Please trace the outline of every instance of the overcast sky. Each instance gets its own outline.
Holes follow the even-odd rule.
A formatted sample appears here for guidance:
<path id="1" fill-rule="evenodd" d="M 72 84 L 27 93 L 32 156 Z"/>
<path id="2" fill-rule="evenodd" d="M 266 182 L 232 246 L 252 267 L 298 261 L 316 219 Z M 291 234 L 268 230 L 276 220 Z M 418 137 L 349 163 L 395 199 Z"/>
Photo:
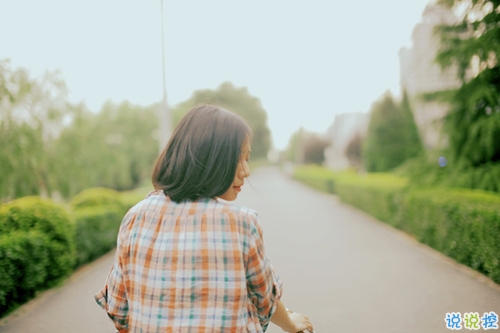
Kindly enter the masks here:
<path id="1" fill-rule="evenodd" d="M 411 34 L 429 0 L 311 0 L 307 1 L 281 0 L 164 0 L 164 11 L 167 89 L 169 105 L 173 106 L 189 98 L 194 90 L 218 87 L 223 81 L 232 81 L 237 87 L 246 86 L 251 94 L 259 98 L 267 114 L 275 148 L 284 149 L 291 134 L 301 126 L 311 131 L 325 132 L 337 114 L 349 112 L 368 112 L 371 103 L 388 90 L 399 96 L 399 49 L 404 46 L 411 47 Z M 36 78 L 45 71 L 60 70 L 70 92 L 69 99 L 73 102 L 84 101 L 89 109 L 97 111 L 107 99 L 117 102 L 127 100 L 136 104 L 149 105 L 162 99 L 161 0 L 89 0 L 81 1 L 47 0 L 0 0 L 0 59 L 9 58 L 14 67 L 26 67 Z"/>

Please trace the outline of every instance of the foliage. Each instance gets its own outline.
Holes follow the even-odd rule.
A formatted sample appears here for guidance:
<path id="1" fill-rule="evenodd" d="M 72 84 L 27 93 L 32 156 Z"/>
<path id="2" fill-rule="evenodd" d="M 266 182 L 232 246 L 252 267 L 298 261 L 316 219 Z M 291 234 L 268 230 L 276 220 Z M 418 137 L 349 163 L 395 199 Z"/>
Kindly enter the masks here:
<path id="1" fill-rule="evenodd" d="M 320 165 L 322 165 L 325 159 L 324 154 L 325 148 L 331 143 L 327 139 L 317 134 L 313 134 L 305 139 L 303 143 L 303 147 L 304 163 L 308 164 L 310 163 Z"/>
<path id="2" fill-rule="evenodd" d="M 417 158 L 408 161 L 396 169 L 396 172 L 409 178 L 412 184 L 423 186 L 435 186 L 476 189 L 495 192 L 500 192 L 500 163 L 486 163 L 477 167 L 460 167 L 455 161 L 449 162 L 445 165 L 439 165 L 439 159 L 445 157 L 440 157 L 438 152 L 431 152 L 426 155 L 422 154 Z"/>
<path id="3" fill-rule="evenodd" d="M 12 231 L 8 233 L 0 235 L 0 316 L 15 306 L 16 304 L 25 302 L 34 296 L 36 291 L 45 288 L 48 282 L 47 278 L 49 265 L 49 257 L 50 241 L 46 235 L 39 231 Z"/>
<path id="4" fill-rule="evenodd" d="M 73 108 L 73 120 L 64 130 L 57 142 L 57 160 L 61 162 L 57 166 L 57 181 L 58 187 L 65 197 L 71 197 L 86 188 L 97 186 L 109 187 L 119 190 L 127 190 L 137 187 L 150 177 L 150 171 L 158 152 L 156 138 L 157 128 L 157 111 L 154 106 L 146 107 L 132 105 L 126 101 L 118 105 L 106 103 L 98 114 L 88 112 L 82 106 Z"/>
<path id="5" fill-rule="evenodd" d="M 428 188 L 408 187 L 407 180 L 392 174 L 377 174 L 357 175 L 353 173 L 336 173 L 319 167 L 313 168 L 297 167 L 293 177 L 317 188 L 319 184 L 335 183 L 335 191 L 342 200 L 414 236 L 420 241 L 464 264 L 486 275 L 496 282 L 500 284 L 500 195 L 478 190 L 464 189 Z M 327 190 L 329 186 L 323 185 L 322 190 Z"/>
<path id="6" fill-rule="evenodd" d="M 348 143 L 345 149 L 344 154 L 348 159 L 351 166 L 356 170 L 361 170 L 363 162 L 362 155 L 362 150 L 364 138 L 361 133 L 357 132 L 351 139 Z"/>
<path id="7" fill-rule="evenodd" d="M 85 190 L 74 196 L 70 202 L 70 204 L 73 210 L 81 209 L 89 207 L 102 206 L 100 205 L 108 207 L 111 206 L 121 210 L 125 209 L 122 202 L 120 199 L 120 194 L 118 191 L 108 188 L 90 188 Z"/>
<path id="8" fill-rule="evenodd" d="M 85 188 L 103 186 L 123 190 L 135 188 L 149 179 L 151 167 L 158 153 L 157 106 L 141 107 L 125 102 L 120 104 L 106 103 L 98 113 L 89 112 L 83 104 L 72 105 L 67 101 L 65 85 L 58 73 L 48 73 L 40 79 L 32 78 L 24 68 L 12 69 L 8 60 L 0 61 L 0 200 L 4 202 L 20 197 L 31 195 L 71 197 Z"/>
<path id="9" fill-rule="evenodd" d="M 450 103 L 451 110 L 444 120 L 444 129 L 448 137 L 449 143 L 448 153 L 451 159 L 461 168 L 475 168 L 490 163 L 500 163 L 500 66 L 498 59 L 500 48 L 500 3 L 496 0 L 441 0 L 440 3 L 449 7 L 453 10 L 466 8 L 461 21 L 452 26 L 439 26 L 436 32 L 440 35 L 441 45 L 436 60 L 444 68 L 454 65 L 458 68 L 459 77 L 462 81 L 461 87 L 453 91 L 443 92 L 434 96 Z"/>
<path id="10" fill-rule="evenodd" d="M 82 191 L 73 198 L 70 203 L 75 219 L 76 224 L 75 229 L 75 239 L 77 252 L 76 261 L 78 266 L 96 259 L 115 247 L 119 226 L 124 215 L 129 207 L 124 204 L 120 193 L 112 189 L 106 188 L 91 188 Z"/>
<path id="11" fill-rule="evenodd" d="M 367 136 L 363 146 L 363 159 L 367 171 L 376 172 L 381 172 L 393 169 L 408 159 L 417 155 L 422 149 L 422 145 L 420 141 L 407 96 L 404 94 L 401 106 L 395 102 L 390 94 L 386 93 L 381 100 L 374 103 L 370 112 L 370 119 Z"/>
<path id="12" fill-rule="evenodd" d="M 296 163 L 316 164 L 319 165 L 323 164 L 325 158 L 324 155 L 324 150 L 330 145 L 330 141 L 323 135 L 314 132 L 308 131 L 301 127 L 291 135 L 286 150 L 281 153 L 281 160 L 290 161 Z"/>
<path id="13" fill-rule="evenodd" d="M 50 200 L 37 197 L 24 197 L 0 206 L 0 274 L 0 291 L 0 312 L 7 311 L 14 303 L 23 302 L 32 297 L 36 291 L 53 285 L 67 276 L 72 272 L 74 265 L 75 248 L 74 239 L 74 225 L 65 209 Z"/>
<path id="14" fill-rule="evenodd" d="M 55 162 L 53 158 L 54 151 L 53 142 L 59 131 L 64 121 L 66 103 L 65 98 L 66 89 L 61 79 L 57 73 L 48 73 L 40 79 L 32 79 L 24 68 L 12 69 L 8 60 L 0 60 L 0 197 L 7 200 L 29 195 L 50 194 L 53 186 L 51 175 L 51 169 Z"/>
<path id="15" fill-rule="evenodd" d="M 75 230 L 76 256 L 76 265 L 78 266 L 92 261 L 108 252 L 116 246 L 116 241 L 120 223 L 123 217 L 123 212 L 115 206 L 98 205 L 94 207 L 89 206 L 76 209 L 74 213 L 76 224 Z"/>
<path id="16" fill-rule="evenodd" d="M 396 226 L 416 236 L 418 240 L 438 250 L 460 262 L 488 276 L 496 282 L 500 283 L 500 210 L 500 196 L 478 190 L 456 189 L 421 189 L 407 192 L 398 203 L 399 209 L 395 219 Z"/>
<path id="17" fill-rule="evenodd" d="M 267 113 L 263 108 L 259 99 L 249 94 L 247 88 L 236 88 L 231 82 L 224 82 L 215 90 L 208 89 L 195 91 L 189 99 L 178 105 L 172 110 L 174 126 L 178 123 L 183 116 L 193 107 L 199 104 L 205 103 L 218 105 L 228 109 L 236 113 L 246 120 L 252 129 L 253 133 L 252 144 L 252 158 L 267 158 L 271 143 L 270 131 L 267 124 Z"/>
<path id="18" fill-rule="evenodd" d="M 55 280 L 66 276 L 71 270 L 73 265 L 74 248 L 73 233 L 75 225 L 64 208 L 50 200 L 37 197 L 23 197 L 0 206 L 0 234 L 6 234 L 12 231 L 39 231 L 47 235 L 51 243 L 49 251 L 50 265 L 48 272 L 48 279 Z"/>

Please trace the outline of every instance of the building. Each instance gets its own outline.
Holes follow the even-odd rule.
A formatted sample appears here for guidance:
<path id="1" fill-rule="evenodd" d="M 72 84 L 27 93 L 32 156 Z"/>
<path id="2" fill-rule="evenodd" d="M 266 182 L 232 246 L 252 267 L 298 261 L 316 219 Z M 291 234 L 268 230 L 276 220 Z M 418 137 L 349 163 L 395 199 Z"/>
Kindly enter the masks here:
<path id="1" fill-rule="evenodd" d="M 458 88 L 460 84 L 457 74 L 456 68 L 452 67 L 443 71 L 434 60 L 439 48 L 439 36 L 434 34 L 435 27 L 444 24 L 449 25 L 457 22 L 457 18 L 450 9 L 430 2 L 424 10 L 421 22 L 415 26 L 412 36 L 412 48 L 402 48 L 399 53 L 400 63 L 400 77 L 401 91 L 407 92 L 418 129 L 424 146 L 428 149 L 440 148 L 446 146 L 446 139 L 441 132 L 441 120 L 448 111 L 448 106 L 443 103 L 424 101 L 421 96 L 426 93 Z"/>
<path id="2" fill-rule="evenodd" d="M 369 119 L 369 114 L 365 113 L 344 113 L 336 116 L 333 123 L 327 130 L 327 137 L 331 143 L 329 147 L 326 148 L 324 153 L 325 159 L 325 165 L 330 169 L 339 171 L 347 169 L 351 167 L 357 167 L 348 158 L 346 152 L 349 143 L 358 136 L 365 138 L 368 127 Z"/>

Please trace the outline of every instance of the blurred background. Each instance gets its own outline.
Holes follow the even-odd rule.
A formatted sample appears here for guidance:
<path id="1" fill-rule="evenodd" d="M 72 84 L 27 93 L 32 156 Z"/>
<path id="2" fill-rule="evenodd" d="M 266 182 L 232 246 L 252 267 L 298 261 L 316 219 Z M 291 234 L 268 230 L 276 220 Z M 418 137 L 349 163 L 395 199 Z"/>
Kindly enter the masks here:
<path id="1" fill-rule="evenodd" d="M 28 196 L 39 196 L 67 206 L 82 191 L 100 186 L 122 193 L 151 187 L 149 182 L 151 166 L 178 120 L 197 103 L 217 103 L 243 116 L 253 128 L 252 157 L 254 165 L 277 164 L 294 177 L 327 192 L 337 193 L 339 183 L 370 180 L 385 192 L 416 186 L 478 190 L 489 198 L 472 195 L 478 203 L 497 202 L 500 189 L 500 128 L 499 1 L 446 0 L 314 1 L 195 1 L 66 1 L 0 0 L 0 202 L 5 203 Z M 480 271 L 500 282 L 498 255 L 485 265 L 465 256 Z M 377 218 L 391 220 L 389 215 L 374 213 Z M 127 199 L 129 203 L 137 199 L 133 195 Z"/>

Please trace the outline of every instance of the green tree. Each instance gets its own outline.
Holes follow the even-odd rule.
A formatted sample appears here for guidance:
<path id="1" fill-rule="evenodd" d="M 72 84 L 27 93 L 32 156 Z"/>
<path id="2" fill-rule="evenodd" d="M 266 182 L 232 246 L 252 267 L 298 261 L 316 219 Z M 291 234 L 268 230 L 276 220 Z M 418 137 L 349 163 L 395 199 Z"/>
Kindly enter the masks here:
<path id="1" fill-rule="evenodd" d="M 381 99 L 373 104 L 370 113 L 370 120 L 367 135 L 363 147 L 363 158 L 365 167 L 367 171 L 376 172 L 388 171 L 393 169 L 408 159 L 417 155 L 422 149 L 416 128 L 406 94 L 405 93 L 401 104 L 399 105 L 395 102 L 390 94 L 386 93 Z"/>
<path id="2" fill-rule="evenodd" d="M 304 163 L 322 165 L 325 159 L 324 152 L 326 147 L 328 147 L 330 143 L 327 139 L 322 136 L 318 134 L 313 134 L 306 138 L 303 143 L 303 149 Z"/>
<path id="3" fill-rule="evenodd" d="M 22 196 L 43 194 L 51 195 L 53 180 L 51 169 L 54 165 L 53 156 L 53 143 L 62 128 L 66 112 L 66 88 L 62 80 L 57 73 L 47 73 L 40 79 L 33 79 L 24 68 L 12 69 L 8 60 L 1 60 L 0 66 L 0 199 L 7 200 Z"/>
<path id="4" fill-rule="evenodd" d="M 263 108 L 259 99 L 249 94 L 247 87 L 238 88 L 229 82 L 224 82 L 215 90 L 208 89 L 195 91 L 189 99 L 176 106 L 173 110 L 173 121 L 175 126 L 186 113 L 193 107 L 199 104 L 205 103 L 218 105 L 234 112 L 238 114 L 247 121 L 253 131 L 252 146 L 252 158 L 267 158 L 271 143 L 270 131 L 267 124 L 267 113 Z"/>
<path id="5" fill-rule="evenodd" d="M 57 158 L 60 162 L 59 167 L 58 186 L 65 197 L 70 197 L 84 189 L 97 186 L 113 188 L 119 190 L 126 190 L 134 188 L 149 180 L 151 168 L 157 155 L 157 140 L 156 136 L 157 116 L 155 106 L 145 107 L 133 105 L 126 101 L 119 104 L 105 103 L 98 114 L 90 112 L 82 105 L 74 106 L 72 122 L 64 130 L 57 142 Z"/>
<path id="6" fill-rule="evenodd" d="M 440 26 L 437 30 L 441 39 L 441 45 L 436 60 L 444 68 L 455 65 L 458 69 L 458 75 L 462 82 L 461 87 L 455 90 L 437 93 L 434 97 L 439 98 L 450 103 L 450 111 L 444 120 L 444 128 L 449 141 L 448 153 L 454 164 L 462 169 L 483 167 L 491 167 L 491 163 L 498 164 L 500 160 L 500 69 L 498 59 L 500 48 L 500 0 L 439 0 L 440 4 L 447 6 L 452 10 L 465 9 L 461 21 L 451 26 Z"/>

